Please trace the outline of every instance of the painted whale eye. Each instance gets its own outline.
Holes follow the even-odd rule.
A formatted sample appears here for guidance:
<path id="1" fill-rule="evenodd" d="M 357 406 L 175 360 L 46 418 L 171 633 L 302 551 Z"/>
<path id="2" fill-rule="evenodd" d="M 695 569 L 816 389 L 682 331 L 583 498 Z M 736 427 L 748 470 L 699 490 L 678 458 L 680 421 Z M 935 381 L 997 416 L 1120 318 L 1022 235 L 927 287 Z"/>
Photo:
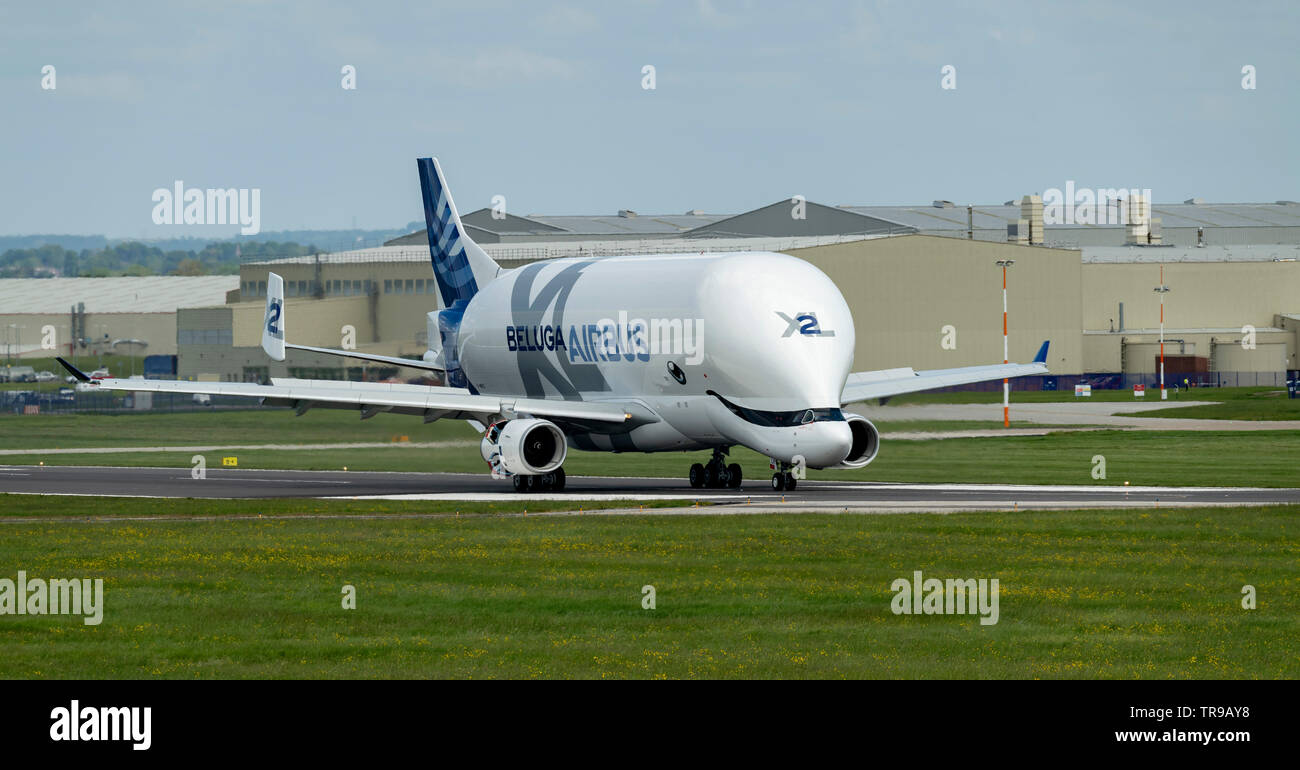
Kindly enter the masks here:
<path id="1" fill-rule="evenodd" d="M 681 384 L 686 384 L 686 377 L 683 371 L 674 362 L 670 361 L 667 364 L 667 368 L 672 377 Z"/>

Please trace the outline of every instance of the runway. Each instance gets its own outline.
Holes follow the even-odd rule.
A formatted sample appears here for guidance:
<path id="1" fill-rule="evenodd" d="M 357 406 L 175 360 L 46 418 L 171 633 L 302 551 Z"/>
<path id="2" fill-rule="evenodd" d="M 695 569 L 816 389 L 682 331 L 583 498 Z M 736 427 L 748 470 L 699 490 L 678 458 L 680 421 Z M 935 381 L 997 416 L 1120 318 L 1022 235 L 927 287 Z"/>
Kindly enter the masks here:
<path id="1" fill-rule="evenodd" d="M 208 469 L 205 479 L 192 479 L 189 468 L 132 468 L 85 466 L 0 466 L 0 492 L 33 494 L 205 498 L 325 498 L 494 501 L 515 500 L 572 500 L 576 509 L 584 501 L 676 499 L 709 503 L 708 510 L 715 513 L 824 512 L 894 513 L 1083 508 L 1166 507 L 1300 503 L 1300 489 L 1194 487 L 1038 486 L 959 484 L 907 484 L 833 481 L 802 481 L 794 492 L 773 492 L 765 479 L 747 482 L 740 490 L 694 490 L 682 479 L 570 476 L 564 493 L 515 494 L 509 484 L 479 474 Z M 655 510 L 659 513 L 704 511 L 693 507 Z"/>

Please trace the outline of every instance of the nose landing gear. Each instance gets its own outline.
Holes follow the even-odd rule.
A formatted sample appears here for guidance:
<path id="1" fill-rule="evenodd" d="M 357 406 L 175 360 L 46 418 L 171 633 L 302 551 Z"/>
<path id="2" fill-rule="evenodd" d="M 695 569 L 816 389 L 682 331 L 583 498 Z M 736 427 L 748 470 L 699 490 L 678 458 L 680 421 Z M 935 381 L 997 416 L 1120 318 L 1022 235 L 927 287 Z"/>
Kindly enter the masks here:
<path id="1" fill-rule="evenodd" d="M 797 480 L 794 474 L 790 472 L 791 463 L 779 462 L 779 471 L 773 474 L 771 481 L 773 491 L 794 491 L 796 488 Z"/>
<path id="2" fill-rule="evenodd" d="M 689 483 L 694 488 L 729 488 L 736 489 L 740 487 L 743 476 L 741 468 L 737 463 L 726 464 L 725 460 L 728 448 L 715 448 L 711 460 L 706 464 L 695 463 L 691 467 L 689 473 Z"/>

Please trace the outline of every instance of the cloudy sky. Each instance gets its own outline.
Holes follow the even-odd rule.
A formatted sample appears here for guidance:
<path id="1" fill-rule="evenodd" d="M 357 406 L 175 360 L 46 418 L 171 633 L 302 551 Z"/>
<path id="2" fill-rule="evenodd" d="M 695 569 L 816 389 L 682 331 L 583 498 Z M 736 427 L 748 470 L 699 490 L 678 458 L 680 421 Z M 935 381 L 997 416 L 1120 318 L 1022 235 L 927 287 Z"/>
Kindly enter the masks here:
<path id="1" fill-rule="evenodd" d="M 236 228 L 161 226 L 152 223 L 152 191 L 182 180 L 186 186 L 260 188 L 263 229 L 394 227 L 422 218 L 414 158 L 438 155 L 463 213 L 504 195 L 511 213 L 737 212 L 798 194 L 826 204 L 991 203 L 1052 187 L 1151 188 L 1156 202 L 1299 199 L 1300 5 L 1294 2 L 932 2 L 575 2 L 569 3 L 169 2 L 156 3 L 6 3 L 0 18 L 0 234 L 77 233 L 138 237 L 232 234 Z M 356 90 L 341 88 L 343 65 L 356 67 Z M 956 89 L 940 87 L 945 65 L 956 67 Z M 54 65 L 56 89 L 42 89 L 43 66 Z M 643 66 L 655 66 L 655 89 L 643 89 Z M 1241 88 L 1246 65 L 1255 67 L 1256 89 Z"/>

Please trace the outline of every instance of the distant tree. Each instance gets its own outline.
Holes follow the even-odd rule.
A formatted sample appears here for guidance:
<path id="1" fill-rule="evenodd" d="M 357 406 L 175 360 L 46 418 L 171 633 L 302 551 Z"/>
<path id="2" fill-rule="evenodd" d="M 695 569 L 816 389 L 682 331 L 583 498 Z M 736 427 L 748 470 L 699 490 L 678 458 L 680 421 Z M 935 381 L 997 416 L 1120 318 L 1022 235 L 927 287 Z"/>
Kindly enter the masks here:
<path id="1" fill-rule="evenodd" d="M 198 276 L 207 274 L 207 269 L 203 262 L 193 258 L 184 258 L 169 274 L 183 276 Z"/>

